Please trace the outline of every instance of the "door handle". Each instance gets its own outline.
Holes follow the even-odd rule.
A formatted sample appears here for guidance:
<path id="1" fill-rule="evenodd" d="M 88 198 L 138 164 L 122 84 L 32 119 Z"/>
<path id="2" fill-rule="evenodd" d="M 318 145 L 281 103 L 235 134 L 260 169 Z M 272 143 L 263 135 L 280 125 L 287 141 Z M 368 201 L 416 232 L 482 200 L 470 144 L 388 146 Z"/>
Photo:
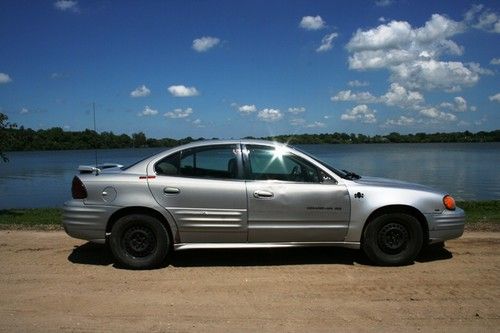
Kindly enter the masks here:
<path id="1" fill-rule="evenodd" d="M 258 190 L 254 192 L 254 197 L 257 198 L 270 198 L 274 196 L 274 194 L 272 192 L 263 190 Z"/>
<path id="2" fill-rule="evenodd" d="M 167 194 L 176 194 L 180 193 L 180 189 L 173 187 L 165 187 L 163 190 L 164 193 Z"/>

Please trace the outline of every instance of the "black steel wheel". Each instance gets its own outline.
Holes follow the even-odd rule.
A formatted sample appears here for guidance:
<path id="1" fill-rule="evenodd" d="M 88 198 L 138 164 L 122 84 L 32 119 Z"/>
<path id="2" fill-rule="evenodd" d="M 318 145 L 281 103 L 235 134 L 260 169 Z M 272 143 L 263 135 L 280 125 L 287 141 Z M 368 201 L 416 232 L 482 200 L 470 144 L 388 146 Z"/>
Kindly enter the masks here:
<path id="1" fill-rule="evenodd" d="M 421 226 L 418 220 L 411 215 L 400 213 L 382 215 L 369 222 L 364 231 L 362 246 L 364 251 L 371 260 L 380 265 L 394 266 L 395 265 L 404 265 L 413 262 L 420 251 L 422 247 L 423 239 L 423 234 Z"/>
<path id="2" fill-rule="evenodd" d="M 137 269 L 147 269 L 159 266 L 165 259 L 171 246 L 171 242 L 168 232 L 160 221 L 152 216 L 140 214 L 134 214 L 125 216 L 117 220 L 113 226 L 109 240 L 109 244 L 112 252 L 116 260 L 121 264 L 128 268 Z"/>

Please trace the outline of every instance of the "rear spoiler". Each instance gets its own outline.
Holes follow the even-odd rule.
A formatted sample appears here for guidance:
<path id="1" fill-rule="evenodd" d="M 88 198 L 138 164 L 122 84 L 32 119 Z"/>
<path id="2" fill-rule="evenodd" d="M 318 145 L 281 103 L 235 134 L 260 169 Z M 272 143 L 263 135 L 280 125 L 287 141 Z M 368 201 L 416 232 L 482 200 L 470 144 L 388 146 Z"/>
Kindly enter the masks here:
<path id="1" fill-rule="evenodd" d="M 93 174 L 98 175 L 102 170 L 116 168 L 122 168 L 123 166 L 124 165 L 113 163 L 104 163 L 96 166 L 83 165 L 79 165 L 78 170 L 80 174 Z"/>

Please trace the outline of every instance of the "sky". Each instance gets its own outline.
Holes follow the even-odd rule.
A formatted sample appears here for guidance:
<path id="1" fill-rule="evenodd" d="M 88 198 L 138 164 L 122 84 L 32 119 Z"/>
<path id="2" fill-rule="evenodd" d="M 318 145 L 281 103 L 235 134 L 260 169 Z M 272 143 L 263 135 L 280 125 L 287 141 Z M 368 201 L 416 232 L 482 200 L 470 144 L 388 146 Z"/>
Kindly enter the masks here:
<path id="1" fill-rule="evenodd" d="M 9 121 L 34 129 L 60 127 L 71 132 L 93 127 L 92 106 L 95 102 L 97 130 L 130 134 L 143 131 L 148 137 L 164 138 L 201 137 L 235 138 L 286 134 L 343 132 L 368 134 L 470 131 L 492 131 L 500 128 L 500 1 L 413 1 L 407 0 L 293 1 L 165 1 L 2 0 L 0 6 L 0 111 L 9 117 Z"/>

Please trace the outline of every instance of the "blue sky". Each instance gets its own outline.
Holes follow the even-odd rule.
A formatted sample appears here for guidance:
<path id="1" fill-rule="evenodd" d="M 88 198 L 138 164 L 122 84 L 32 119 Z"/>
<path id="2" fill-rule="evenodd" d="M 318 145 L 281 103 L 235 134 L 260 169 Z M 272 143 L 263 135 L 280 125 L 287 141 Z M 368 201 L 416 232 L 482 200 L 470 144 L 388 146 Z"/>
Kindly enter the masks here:
<path id="1" fill-rule="evenodd" d="M 8 0 L 0 2 L 0 111 L 7 114 L 12 122 L 36 129 L 58 126 L 68 130 L 80 130 L 92 127 L 92 101 L 96 102 L 98 130 L 129 134 L 141 131 L 152 137 L 217 137 L 222 138 L 297 133 L 351 132 L 374 135 L 397 131 L 403 133 L 500 129 L 500 84 L 500 3 L 496 1 L 310 1 L 85 1 L 79 0 L 37 1 Z"/>

